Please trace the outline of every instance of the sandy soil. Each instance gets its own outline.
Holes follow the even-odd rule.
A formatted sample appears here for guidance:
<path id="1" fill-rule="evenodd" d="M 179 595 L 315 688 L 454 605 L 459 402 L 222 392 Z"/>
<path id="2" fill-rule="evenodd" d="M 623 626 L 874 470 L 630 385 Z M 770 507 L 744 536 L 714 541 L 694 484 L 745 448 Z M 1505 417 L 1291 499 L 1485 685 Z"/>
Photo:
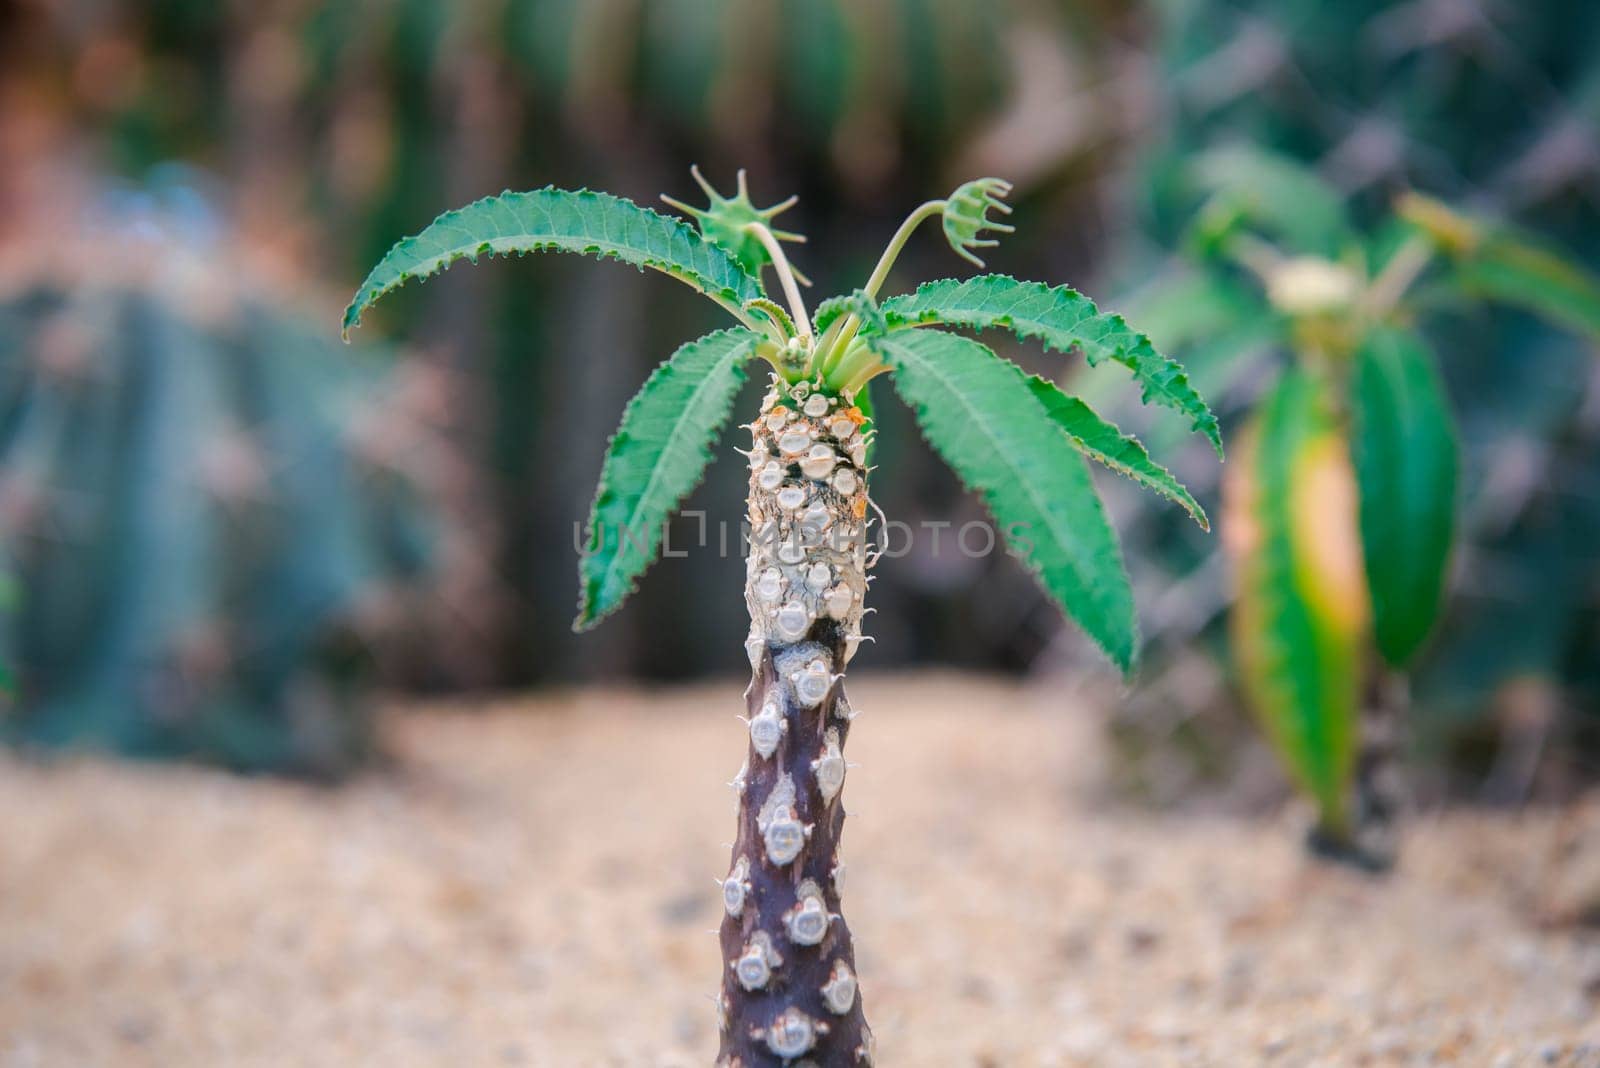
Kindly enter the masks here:
<path id="1" fill-rule="evenodd" d="M 743 752 L 737 684 L 658 693 L 583 693 L 461 715 L 405 714 L 392 723 L 399 766 L 336 791 L 86 759 L 48 767 L 0 761 L 0 1066 L 706 1066 L 714 1049 L 716 886 L 733 817 L 727 780 Z M 886 1066 L 1600 1065 L 1600 931 L 1569 921 L 1599 898 L 1600 807 L 1514 816 L 1456 812 L 1418 822 L 1400 873 L 1381 881 L 1304 860 L 1293 813 L 1257 821 L 1144 815 L 1094 801 L 1098 752 L 1092 720 L 1041 691 L 937 677 L 853 685 L 854 703 L 868 713 L 852 733 L 847 894 L 868 1013 Z"/>

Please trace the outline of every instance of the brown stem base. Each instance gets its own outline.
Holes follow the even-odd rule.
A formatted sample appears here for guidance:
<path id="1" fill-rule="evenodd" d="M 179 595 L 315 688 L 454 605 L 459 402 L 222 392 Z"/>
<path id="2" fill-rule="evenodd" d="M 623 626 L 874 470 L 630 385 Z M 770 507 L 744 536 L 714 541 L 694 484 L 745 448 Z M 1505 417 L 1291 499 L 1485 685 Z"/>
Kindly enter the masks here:
<path id="1" fill-rule="evenodd" d="M 780 726 L 773 728 L 767 754 L 768 728 L 753 729 L 748 763 L 735 785 L 739 792 L 738 828 L 723 894 L 725 913 L 719 936 L 726 968 L 719 1003 L 722 1019 L 719 1067 L 736 1068 L 805 1064 L 820 1067 L 870 1065 L 873 1044 L 857 989 L 851 933 L 839 911 L 842 870 L 838 850 L 845 814 L 840 796 L 844 773 L 842 750 L 851 714 L 839 677 L 830 675 L 820 700 L 809 701 L 808 672 L 842 662 L 844 636 L 839 625 L 825 621 L 814 626 L 809 640 L 791 644 L 768 643 L 761 653 L 747 700 L 752 723 L 776 713 Z"/>
<path id="2" fill-rule="evenodd" d="M 1356 762 L 1350 832 L 1340 835 L 1318 825 L 1308 834 L 1307 847 L 1316 856 L 1374 873 L 1391 870 L 1398 857 L 1400 818 L 1405 805 L 1406 794 L 1398 749 L 1400 722 L 1408 697 L 1404 678 L 1379 671 L 1369 686 L 1363 709 Z"/>

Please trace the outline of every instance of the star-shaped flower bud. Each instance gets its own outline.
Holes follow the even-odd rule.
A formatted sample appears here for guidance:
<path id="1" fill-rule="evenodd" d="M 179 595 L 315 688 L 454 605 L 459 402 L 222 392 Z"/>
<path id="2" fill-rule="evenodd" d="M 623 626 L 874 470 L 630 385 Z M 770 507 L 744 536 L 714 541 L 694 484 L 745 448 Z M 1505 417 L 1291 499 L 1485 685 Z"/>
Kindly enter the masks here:
<path id="1" fill-rule="evenodd" d="M 989 209 L 1008 215 L 1013 211 L 1002 199 L 1011 192 L 1012 184 L 1000 178 L 983 178 L 961 185 L 946 201 L 942 221 L 945 237 L 954 251 L 980 268 L 984 267 L 983 261 L 970 250 L 976 248 L 997 246 L 999 241 L 979 236 L 985 231 L 1004 233 L 1014 232 L 1015 227 L 988 219 Z"/>
<path id="2" fill-rule="evenodd" d="M 752 223 L 761 223 L 780 241 L 804 243 L 804 235 L 772 228 L 772 220 L 798 202 L 796 195 L 768 208 L 756 208 L 750 199 L 746 171 L 738 170 L 736 195 L 730 198 L 722 195 L 708 182 L 696 165 L 690 172 L 708 198 L 709 206 L 703 210 L 663 194 L 662 200 L 695 219 L 703 235 L 732 254 L 751 275 L 759 276 L 762 269 L 772 263 L 771 255 L 760 240 L 745 228 Z M 796 271 L 796 277 L 806 286 L 811 283 Z"/>

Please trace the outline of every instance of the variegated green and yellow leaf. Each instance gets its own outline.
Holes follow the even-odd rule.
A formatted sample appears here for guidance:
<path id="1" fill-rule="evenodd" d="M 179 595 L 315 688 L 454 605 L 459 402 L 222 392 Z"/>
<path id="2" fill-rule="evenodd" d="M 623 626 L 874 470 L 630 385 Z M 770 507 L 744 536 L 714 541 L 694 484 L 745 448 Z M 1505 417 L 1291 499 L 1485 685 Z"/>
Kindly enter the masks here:
<path id="1" fill-rule="evenodd" d="M 1462 287 L 1488 298 L 1525 309 L 1557 325 L 1582 334 L 1592 340 L 1600 340 L 1600 280 L 1576 264 L 1533 240 L 1506 231 L 1493 234 L 1459 263 L 1457 278 Z"/>
<path id="2" fill-rule="evenodd" d="M 1263 728 L 1294 779 L 1318 804 L 1324 828 L 1337 834 L 1347 830 L 1346 795 L 1353 771 L 1368 605 L 1362 570 L 1355 487 L 1346 445 L 1319 381 L 1303 371 L 1290 371 L 1281 379 L 1264 403 L 1227 475 L 1224 537 L 1236 565 L 1236 598 L 1230 621 L 1234 654 L 1248 698 Z"/>

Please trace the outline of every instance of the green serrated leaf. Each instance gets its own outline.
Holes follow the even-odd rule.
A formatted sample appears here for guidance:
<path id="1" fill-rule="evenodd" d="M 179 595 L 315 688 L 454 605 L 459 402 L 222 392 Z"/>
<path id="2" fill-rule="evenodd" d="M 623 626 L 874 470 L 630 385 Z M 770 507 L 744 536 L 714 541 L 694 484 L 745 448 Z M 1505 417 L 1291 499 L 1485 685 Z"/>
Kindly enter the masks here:
<path id="1" fill-rule="evenodd" d="M 819 336 L 829 327 L 850 313 L 851 295 L 843 295 L 828 298 L 820 302 L 812 312 L 813 331 Z"/>
<path id="2" fill-rule="evenodd" d="M 949 279 L 926 283 L 913 293 L 883 301 L 880 312 L 890 328 L 933 323 L 979 329 L 997 327 L 1009 329 L 1020 338 L 1037 340 L 1057 352 L 1081 351 L 1092 366 L 1108 359 L 1127 368 L 1141 385 L 1144 402 L 1167 406 L 1189 418 L 1193 429 L 1204 434 L 1221 457 L 1222 445 L 1217 418 L 1191 386 L 1181 365 L 1156 351 L 1148 337 L 1133 330 L 1119 315 L 1101 313 L 1091 300 L 1068 287 L 1021 281 L 1002 275 L 985 275 L 963 280 Z"/>
<path id="3" fill-rule="evenodd" d="M 698 484 L 710 459 L 710 446 L 727 419 L 734 396 L 745 378 L 743 363 L 753 355 L 760 335 L 738 328 L 717 332 L 682 346 L 654 372 L 630 402 L 607 452 L 590 518 L 586 547 L 580 562 L 580 609 L 574 628 L 587 629 L 618 607 L 634 589 L 638 578 L 657 556 L 664 524 L 683 498 Z"/>
<path id="4" fill-rule="evenodd" d="M 1236 598 L 1230 621 L 1234 653 L 1251 706 L 1292 776 L 1318 804 L 1324 828 L 1337 834 L 1347 830 L 1346 793 L 1352 775 L 1367 615 L 1365 588 L 1362 581 L 1354 488 L 1347 450 L 1319 382 L 1303 371 L 1289 371 L 1268 395 L 1232 466 L 1228 489 L 1227 517 L 1236 558 Z"/>
<path id="5" fill-rule="evenodd" d="M 1357 356 L 1353 385 L 1352 455 L 1359 487 L 1361 532 L 1376 644 L 1391 666 L 1402 667 L 1416 652 L 1436 621 L 1454 530 L 1458 456 L 1457 437 L 1448 400 L 1424 343 L 1413 333 L 1384 328 L 1372 333 Z"/>
<path id="6" fill-rule="evenodd" d="M 763 295 L 760 285 L 726 251 L 705 239 L 691 226 L 616 196 L 584 190 L 575 192 L 549 187 L 531 192 L 504 192 L 442 215 L 421 232 L 396 243 L 366 278 L 344 314 L 344 332 L 356 327 L 364 310 L 384 295 L 412 278 L 426 278 L 464 257 L 474 261 L 479 255 L 556 251 L 583 253 L 662 271 L 733 310 Z"/>
<path id="7" fill-rule="evenodd" d="M 1116 426 L 1103 418 L 1081 399 L 1063 393 L 1054 383 L 1037 376 L 1027 376 L 1028 386 L 1049 417 L 1079 452 L 1182 506 L 1203 530 L 1209 531 L 1210 523 L 1203 509 L 1184 486 L 1164 467 L 1153 460 L 1137 440 L 1122 434 Z"/>
<path id="8" fill-rule="evenodd" d="M 1074 618 L 1124 672 L 1130 671 L 1136 658 L 1137 630 L 1131 588 L 1116 539 L 1082 458 L 1071 452 L 1058 429 L 1032 394 L 1020 369 L 974 340 L 938 331 L 897 331 L 870 337 L 867 344 L 895 371 L 890 377 L 896 389 L 916 413 L 924 435 L 967 486 L 981 493 L 1013 552 L 1040 578 L 1043 587 L 1068 616 Z"/>

